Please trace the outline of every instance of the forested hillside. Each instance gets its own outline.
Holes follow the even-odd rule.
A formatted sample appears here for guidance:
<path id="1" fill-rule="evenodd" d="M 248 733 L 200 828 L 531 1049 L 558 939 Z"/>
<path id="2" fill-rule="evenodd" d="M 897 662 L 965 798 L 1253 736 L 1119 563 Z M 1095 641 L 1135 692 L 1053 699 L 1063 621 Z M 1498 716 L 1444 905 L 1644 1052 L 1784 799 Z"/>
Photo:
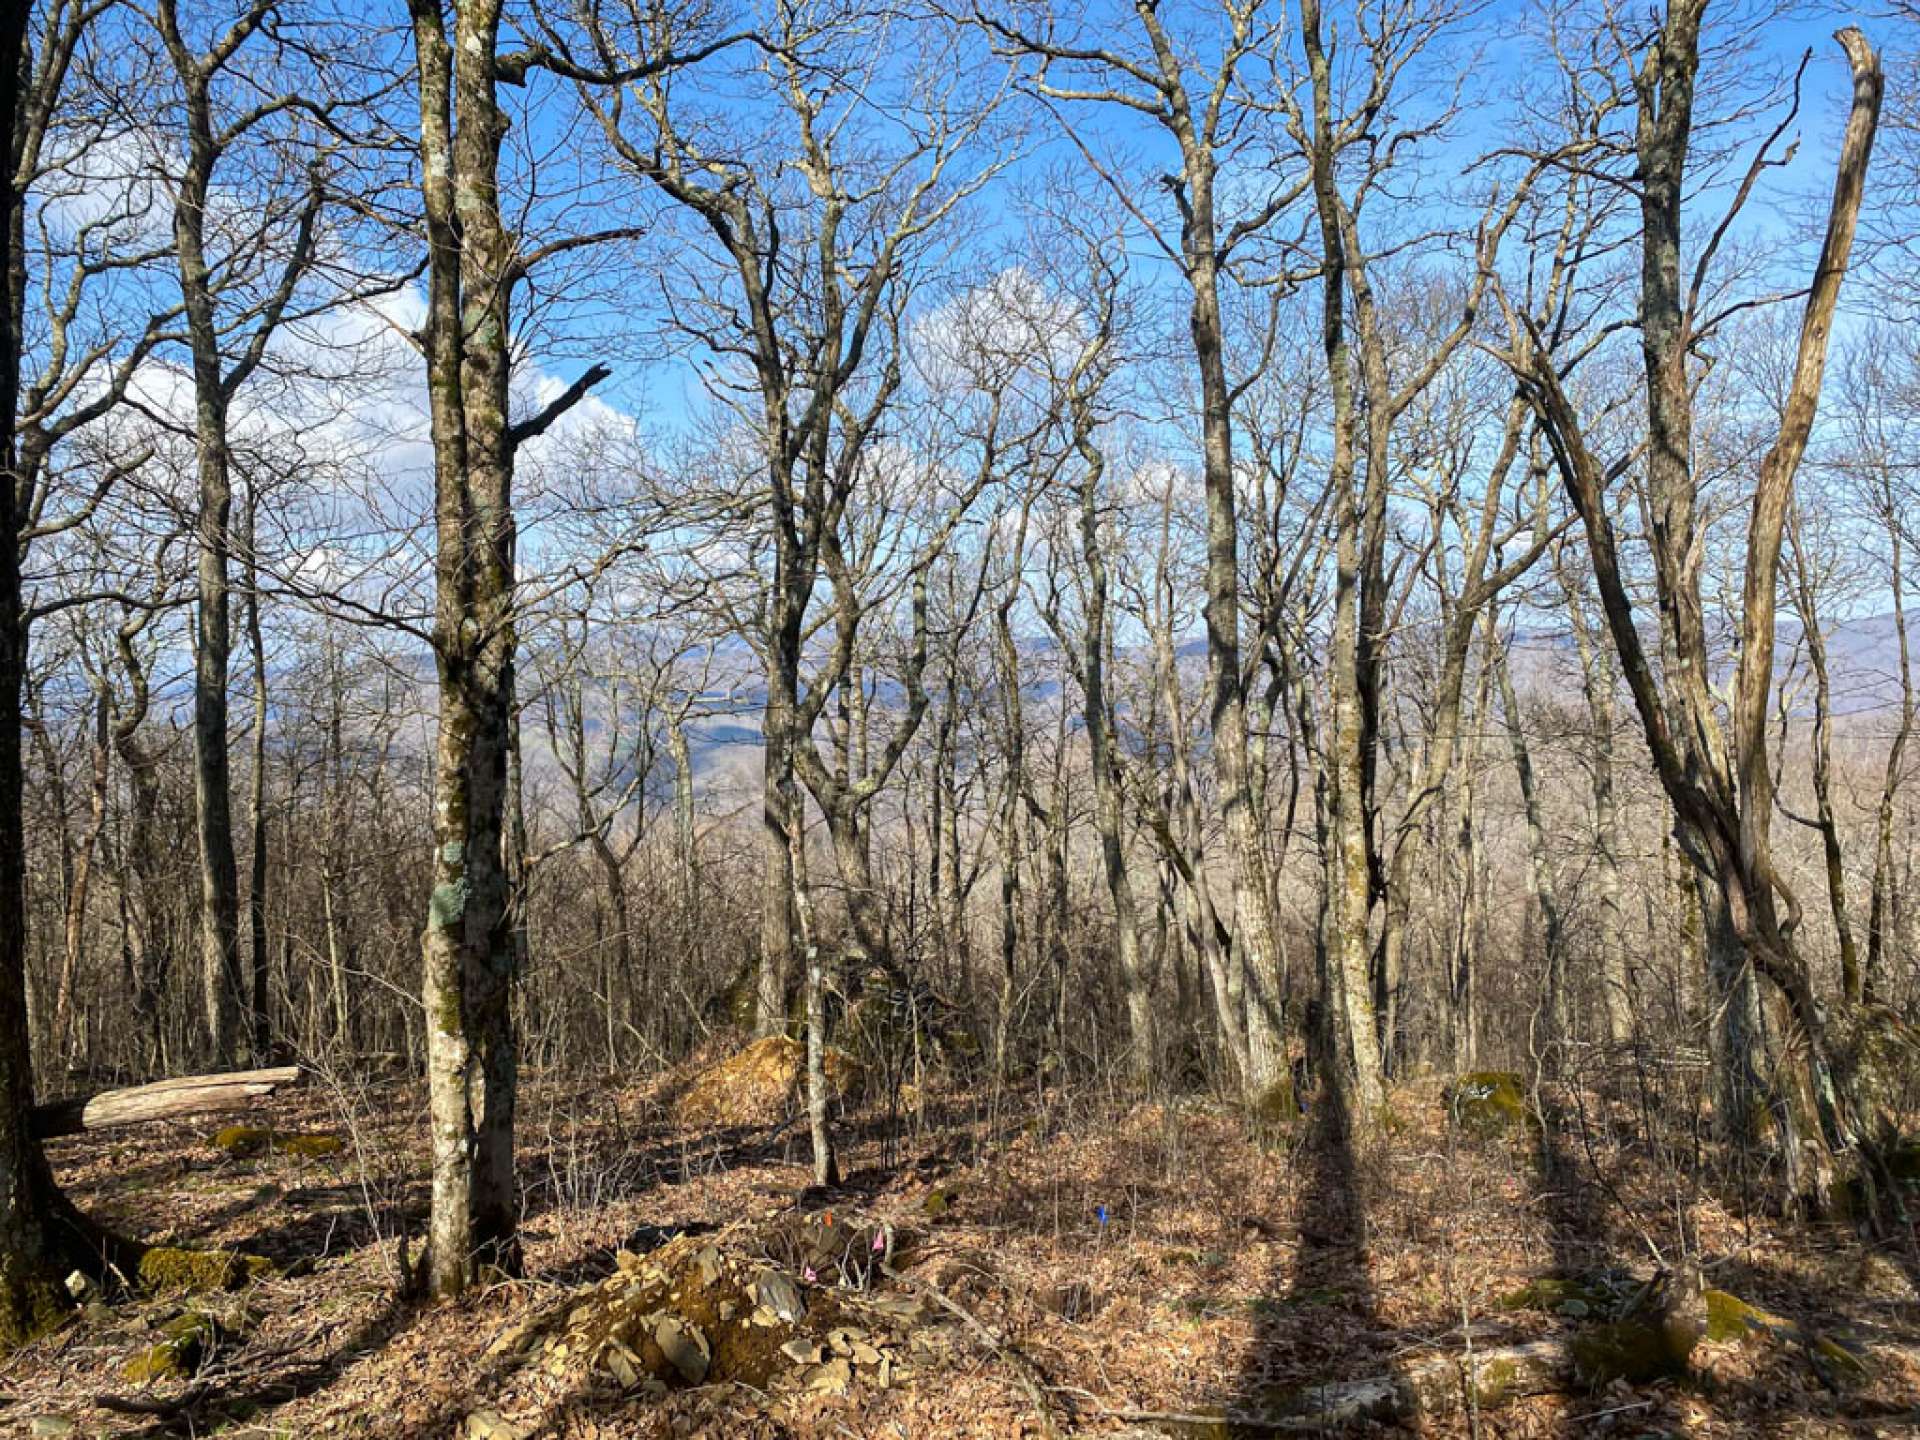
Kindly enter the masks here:
<path id="1" fill-rule="evenodd" d="M 1920 687 L 1920 536 L 1920 14 L 1697 0 L 1624 10 L 1600 0 L 905 0 L 20 0 L 0 8 L 0 214 L 0 1170 L 0 1429 L 25 1435 L 569 1436 L 1890 1435 L 1920 1428 Z"/>

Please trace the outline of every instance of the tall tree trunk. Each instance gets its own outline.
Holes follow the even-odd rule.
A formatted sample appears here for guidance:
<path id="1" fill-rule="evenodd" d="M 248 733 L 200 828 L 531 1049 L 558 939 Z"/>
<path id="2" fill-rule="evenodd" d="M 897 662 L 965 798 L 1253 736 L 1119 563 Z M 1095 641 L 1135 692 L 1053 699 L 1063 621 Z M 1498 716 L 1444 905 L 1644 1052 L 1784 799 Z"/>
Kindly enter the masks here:
<path id="1" fill-rule="evenodd" d="M 1890 582 L 1900 668 L 1901 690 L 1900 718 L 1887 752 L 1875 817 L 1875 853 L 1868 921 L 1868 952 L 1862 978 L 1863 998 L 1876 999 L 1885 983 L 1889 943 L 1895 924 L 1895 867 L 1893 838 L 1897 795 L 1903 779 L 1904 756 L 1915 726 L 1916 702 L 1904 596 L 1903 542 L 1905 518 L 1895 512 L 1890 485 L 1883 514 L 1891 546 Z"/>
<path id="2" fill-rule="evenodd" d="M 246 572 L 245 623 L 253 672 L 254 721 L 249 802 L 251 830 L 251 868 L 248 895 L 250 974 L 251 1047 L 256 1064 L 265 1064 L 272 1046 L 274 1025 L 271 1007 L 268 920 L 269 890 L 269 816 L 266 801 L 268 710 L 269 691 L 260 609 L 257 522 L 258 492 L 250 487 L 246 515 Z"/>
<path id="3" fill-rule="evenodd" d="M 1099 596 L 1097 611 L 1089 609 L 1084 716 L 1093 774 L 1095 824 L 1101 851 L 1103 872 L 1115 919 L 1115 955 L 1124 992 L 1129 1038 L 1127 1071 L 1130 1082 L 1142 1090 L 1150 1085 L 1154 1073 L 1157 1045 L 1150 979 L 1141 951 L 1137 913 L 1126 851 L 1117 758 L 1113 754 L 1102 656 L 1105 601 L 1104 562 L 1093 549 L 1088 552 L 1094 590 Z M 1087 525 L 1091 528 L 1092 501 L 1086 501 Z"/>
<path id="4" fill-rule="evenodd" d="M 838 1186 L 841 1177 L 831 1128 L 830 1097 L 826 1068 L 828 1029 L 827 1001 L 831 979 L 817 936 L 806 853 L 805 805 L 798 791 L 789 754 L 783 767 L 788 776 L 783 807 L 790 820 L 789 832 L 795 936 L 800 946 L 804 968 L 805 1062 L 805 1090 L 815 1185 Z"/>
<path id="5" fill-rule="evenodd" d="M 1883 87 L 1878 57 L 1854 28 L 1837 33 L 1853 73 L 1854 91 L 1821 252 L 1808 290 L 1790 387 L 1773 443 L 1760 464 L 1747 527 L 1739 654 L 1729 742 L 1712 689 L 1699 571 L 1704 557 L 1692 453 L 1692 325 L 1699 284 L 1681 288 L 1682 215 L 1704 0 L 1674 0 L 1634 82 L 1639 102 L 1636 139 L 1642 231 L 1639 309 L 1650 429 L 1646 465 L 1656 586 L 1669 662 L 1657 679 L 1645 654 L 1605 501 L 1606 481 L 1550 358 L 1530 343 L 1516 368 L 1554 449 L 1563 480 L 1585 526 L 1608 622 L 1659 776 L 1679 819 L 1678 834 L 1690 860 L 1720 891 L 1712 925 L 1733 938 L 1783 998 L 1802 1037 L 1809 1093 L 1828 1147 L 1843 1151 L 1857 1140 L 1855 1109 L 1834 1057 L 1825 1010 L 1794 942 L 1800 906 L 1774 865 L 1769 838 L 1773 799 L 1766 724 L 1771 695 L 1779 558 L 1787 508 L 1818 406 L 1830 331 L 1860 208 Z M 1732 985 L 1746 972 L 1716 943 L 1716 1004 L 1744 1008 Z M 1753 1068 L 1753 1056 L 1727 1051 L 1724 1089 L 1736 1090 Z M 1728 1125 L 1744 1124 L 1745 1106 L 1721 1116 Z M 1751 1038 L 1727 1033 L 1727 1045 Z"/>
<path id="6" fill-rule="evenodd" d="M 1470 757 L 1458 787 L 1459 809 L 1454 866 L 1460 897 L 1449 967 L 1449 1002 L 1453 1065 L 1457 1072 L 1471 1070 L 1478 1065 L 1480 1029 L 1479 987 L 1483 898 L 1480 875 L 1483 867 L 1479 827 L 1479 767 L 1476 758 Z M 1487 715 L 1484 704 L 1478 714 Z"/>
<path id="7" fill-rule="evenodd" d="M 27 618 L 23 610 L 19 537 L 22 527 L 18 417 L 25 262 L 22 243 L 24 202 L 11 163 L 0 166 L 0 227 L 9 253 L 0 257 L 0 314 L 7 328 L 0 338 L 0 721 L 0 1351 L 9 1351 L 64 1318 L 67 1301 L 61 1282 L 70 1236 L 64 1225 L 66 1210 L 31 1124 L 34 1095 L 26 974 L 26 914 L 22 747 L 22 690 L 27 658 Z M 30 5 L 0 7 L 0 111 L 11 134 L 20 115 Z"/>
<path id="8" fill-rule="evenodd" d="M 91 767 L 88 820 L 75 844 L 67 892 L 62 960 L 56 987 L 53 1027 L 54 1060 L 65 1067 L 75 1061 L 74 1036 L 75 993 L 85 942 L 85 927 L 94 856 L 106 823 L 110 752 L 108 703 L 103 676 L 96 683 L 93 730 L 90 752 Z"/>
<path id="9" fill-rule="evenodd" d="M 1851 1006 L 1864 998 L 1863 976 L 1847 896 L 1842 845 L 1833 803 L 1832 696 L 1825 637 L 1821 628 L 1812 558 L 1805 552 L 1798 503 L 1795 499 L 1787 516 L 1787 538 L 1792 560 L 1790 582 L 1815 683 L 1811 778 L 1816 804 L 1813 826 L 1821 838 L 1828 898 L 1840 963 L 1843 1000 Z"/>
<path id="10" fill-rule="evenodd" d="M 1507 645 L 1498 637 L 1496 611 L 1488 609 L 1488 658 L 1498 689 L 1511 756 L 1520 793 L 1527 838 L 1528 873 L 1534 904 L 1541 919 L 1547 1019 L 1553 1039 L 1564 1040 L 1570 1035 L 1562 914 L 1550 864 L 1550 847 L 1539 790 L 1512 677 Z"/>
<path id="11" fill-rule="evenodd" d="M 669 754 L 674 767 L 674 831 L 678 860 L 677 869 L 683 914 L 691 918 L 697 893 L 699 866 L 696 850 L 694 776 L 684 712 L 676 709 L 669 716 L 668 727 Z"/>
<path id="12" fill-rule="evenodd" d="M 1593 825 L 1593 854 L 1597 908 L 1597 947 L 1600 959 L 1602 1014 L 1608 1041 L 1617 1046 L 1631 1043 L 1635 1035 L 1636 999 L 1625 948 L 1620 869 L 1621 840 L 1613 775 L 1615 731 L 1616 679 L 1610 651 L 1596 640 L 1584 609 L 1584 598 L 1563 573 L 1562 582 L 1582 673 L 1582 688 L 1588 711 L 1592 739 L 1587 754 Z"/>
<path id="13" fill-rule="evenodd" d="M 1231 390 L 1227 380 L 1212 221 L 1211 174 L 1194 187 L 1194 213 L 1205 215 L 1205 226 L 1191 225 L 1189 262 L 1193 291 L 1189 325 L 1200 372 L 1203 408 L 1203 462 L 1207 516 L 1206 601 L 1204 611 L 1210 674 L 1209 728 L 1216 781 L 1228 843 L 1234 906 L 1232 962 L 1241 969 L 1251 1006 L 1271 1017 L 1278 974 L 1276 935 L 1263 834 L 1266 817 L 1255 812 L 1239 639 L 1239 563 L 1231 416 Z M 1252 1092 L 1264 1096 L 1288 1079 L 1283 1047 L 1270 1041 L 1274 1028 L 1269 1019 L 1252 1032 L 1248 1055 Z"/>
<path id="14" fill-rule="evenodd" d="M 512 997 L 520 949 L 513 916 L 509 816 L 516 707 L 514 456 L 518 445 L 550 424 L 609 373 L 597 365 L 530 420 L 508 423 L 514 287 L 523 266 L 499 207 L 498 168 L 507 121 L 498 104 L 500 0 L 453 0 L 451 43 L 441 0 L 410 0 L 418 72 L 429 289 L 425 339 L 435 471 L 436 598 L 433 640 L 440 687 L 435 773 L 433 888 L 422 946 L 432 1148 L 432 1215 L 420 1279 L 432 1296 L 457 1296 L 487 1270 L 515 1271 L 520 1263 L 513 1153 L 518 1067 Z"/>
<path id="15" fill-rule="evenodd" d="M 1014 1000 L 1016 991 L 1022 904 L 1021 872 L 1027 861 L 1026 815 L 1020 799 L 1025 782 L 1015 769 L 1025 762 L 1017 753 L 1009 753 L 998 813 L 999 882 L 999 946 L 1000 968 L 994 1064 L 996 1077 L 1003 1082 L 1009 1078 Z"/>
<path id="16" fill-rule="evenodd" d="M 761 890 L 760 944 L 755 1001 L 754 1030 L 761 1036 L 779 1033 L 786 1025 L 786 992 L 795 944 L 797 882 L 793 873 L 792 831 L 794 820 L 789 808 L 797 793 L 792 768 L 792 730 L 796 699 L 800 618 L 792 613 L 781 576 L 776 576 L 767 668 L 768 691 L 763 722 L 763 878 Z"/>
<path id="17" fill-rule="evenodd" d="M 213 268 L 206 252 L 206 221 L 218 151 L 210 86 L 216 67 L 186 52 L 171 21 L 170 5 L 160 11 L 184 90 L 187 147 L 173 213 L 173 241 L 192 369 L 197 483 L 193 754 L 201 888 L 201 990 L 205 1033 L 211 1059 L 219 1068 L 237 1065 L 243 1057 L 242 996 L 239 950 L 239 889 L 231 813 L 229 694 L 231 643 L 232 457 L 229 432 L 230 389 L 223 359 Z"/>

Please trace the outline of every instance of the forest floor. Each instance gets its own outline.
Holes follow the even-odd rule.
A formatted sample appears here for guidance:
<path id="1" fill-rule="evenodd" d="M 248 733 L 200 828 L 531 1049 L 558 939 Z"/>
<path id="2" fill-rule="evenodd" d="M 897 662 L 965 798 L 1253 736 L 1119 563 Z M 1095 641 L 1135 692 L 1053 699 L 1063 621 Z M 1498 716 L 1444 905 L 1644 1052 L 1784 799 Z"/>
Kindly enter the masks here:
<path id="1" fill-rule="evenodd" d="M 264 1254 L 279 1272 L 219 1301 L 221 1329 L 193 1377 L 135 1383 L 125 1369 L 190 1302 L 175 1297 L 97 1306 L 0 1369 L 0 1433 L 28 1435 L 188 1435 L 581 1440 L 629 1437 L 1238 1436 L 1314 1429 L 1283 1417 L 1300 1388 L 1388 1373 L 1422 1355 L 1542 1339 L 1586 1323 L 1580 1304 L 1517 1306 L 1514 1296 L 1540 1277 L 1652 1271 L 1655 1254 L 1697 1253 L 1711 1285 L 1849 1347 L 1863 1362 L 1837 1375 L 1810 1347 L 1767 1338 L 1700 1343 L 1687 1376 L 1501 1398 L 1370 1432 L 1502 1436 L 1811 1436 L 1920 1434 L 1920 1242 L 1867 1244 L 1849 1227 L 1786 1222 L 1689 1182 L 1630 1138 L 1633 1120 L 1580 1107 L 1581 1127 L 1470 1140 L 1448 1125 L 1437 1081 L 1395 1091 L 1396 1126 L 1366 1154 L 1288 1134 L 1258 1145 L 1230 1109 L 1204 1100 L 1132 1105 L 1089 1093 L 936 1099 L 918 1117 L 865 1110 L 848 1117 L 841 1192 L 811 1192 L 804 1125 L 711 1127 L 680 1118 L 687 1075 L 622 1087 L 528 1081 L 520 1110 L 526 1273 L 438 1309 L 395 1302 L 395 1234 L 427 1208 L 423 1093 L 414 1082 L 288 1092 L 245 1119 L 287 1132 L 328 1130 L 347 1139 L 337 1156 L 233 1156 L 210 1142 L 219 1120 L 75 1137 L 51 1146 L 57 1176 L 90 1215 L 147 1240 Z M 760 1246 L 791 1216 L 887 1244 L 897 1330 L 859 1329 L 825 1297 L 832 1275 L 805 1287 L 815 1312 L 844 1322 L 811 1357 L 700 1384 L 640 1382 L 617 1356 L 610 1375 L 562 1339 L 590 1298 L 652 1273 L 646 1251 L 719 1270 L 716 1247 Z"/>

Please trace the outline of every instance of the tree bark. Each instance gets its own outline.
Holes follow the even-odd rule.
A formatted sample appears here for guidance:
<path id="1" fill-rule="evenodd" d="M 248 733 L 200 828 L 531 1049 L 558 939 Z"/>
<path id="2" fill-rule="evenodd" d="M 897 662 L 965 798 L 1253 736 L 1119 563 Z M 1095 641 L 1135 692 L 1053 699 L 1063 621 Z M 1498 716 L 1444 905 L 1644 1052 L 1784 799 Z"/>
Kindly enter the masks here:
<path id="1" fill-rule="evenodd" d="M 1631 1044 L 1636 1032 L 1635 990 L 1624 943 L 1624 919 L 1621 900 L 1620 831 L 1613 777 L 1615 735 L 1616 679 L 1609 650 L 1597 642 L 1584 607 L 1586 598 L 1563 572 L 1561 578 L 1582 675 L 1582 687 L 1592 733 L 1587 755 L 1593 822 L 1594 871 L 1597 901 L 1597 946 L 1599 953 L 1603 1021 L 1608 1041 L 1617 1046 Z"/>
<path id="2" fill-rule="evenodd" d="M 260 609 L 257 518 L 258 493 L 250 487 L 246 517 L 246 572 L 245 623 L 253 672 L 254 721 L 249 796 L 251 835 L 251 865 L 248 892 L 251 1046 L 255 1062 L 265 1060 L 273 1044 L 268 925 L 270 859 L 268 845 L 270 822 L 266 799 L 268 708 L 269 690 Z"/>
<path id="3" fill-rule="evenodd" d="M 90 747 L 91 770 L 88 821 L 75 844 L 67 893 L 62 960 L 56 988 L 53 1027 L 54 1055 L 59 1064 L 68 1065 L 75 1059 L 74 1038 L 75 992 L 85 939 L 85 925 L 94 857 L 106 824 L 110 754 L 108 703 L 104 675 L 95 680 L 93 736 Z"/>
<path id="4" fill-rule="evenodd" d="M 10 1351 L 62 1319 L 68 1302 L 60 1282 L 63 1263 L 79 1259 L 65 1221 L 71 1213 L 56 1186 L 32 1124 L 34 1090 L 26 972 L 25 834 L 23 821 L 22 698 L 28 639 L 21 584 L 21 466 L 18 436 L 21 357 L 25 342 L 20 307 L 25 276 L 23 200 L 12 165 L 0 165 L 0 230 L 8 253 L 0 257 L 0 316 L 6 320 L 0 339 L 0 1352 Z M 12 133 L 22 112 L 22 77 L 28 62 L 26 32 L 33 7 L 17 4 L 0 8 L 0 112 Z"/>
<path id="5" fill-rule="evenodd" d="M 507 830 L 515 698 L 515 530 L 512 490 L 516 447 L 607 375 L 594 366 L 528 432 L 510 427 L 508 415 L 514 289 L 522 264 L 502 217 L 498 187 L 500 148 L 508 123 L 498 104 L 500 0 L 453 0 L 450 42 L 442 0 L 410 0 L 418 70 L 429 287 L 425 332 L 435 472 L 437 550 L 434 646 L 439 685 L 431 902 L 422 944 L 433 1162 L 431 1223 L 420 1279 L 434 1297 L 456 1296 L 489 1270 L 515 1272 L 520 1262 L 513 1156 L 518 1060 L 511 1001 L 518 956 L 512 913 Z"/>
<path id="6" fill-rule="evenodd" d="M 1545 1005 L 1552 1039 L 1565 1040 L 1570 1034 L 1562 913 L 1552 874 L 1544 812 L 1511 673 L 1507 645 L 1498 637 L 1496 611 L 1486 613 L 1489 631 L 1488 658 L 1496 683 L 1525 820 L 1529 883 L 1541 921 L 1545 971 Z"/>
<path id="7" fill-rule="evenodd" d="M 1877 999 L 1885 979 L 1888 953 L 1894 928 L 1896 878 L 1893 841 L 1897 795 L 1903 779 L 1904 756 L 1914 729 L 1916 713 L 1915 691 L 1906 616 L 1903 553 L 1905 518 L 1896 512 L 1891 486 L 1885 479 L 1884 506 L 1881 518 L 1887 528 L 1891 547 L 1890 583 L 1900 668 L 1901 690 L 1900 717 L 1888 749 L 1875 816 L 1875 855 L 1868 915 L 1868 950 L 1862 978 L 1863 999 Z"/>

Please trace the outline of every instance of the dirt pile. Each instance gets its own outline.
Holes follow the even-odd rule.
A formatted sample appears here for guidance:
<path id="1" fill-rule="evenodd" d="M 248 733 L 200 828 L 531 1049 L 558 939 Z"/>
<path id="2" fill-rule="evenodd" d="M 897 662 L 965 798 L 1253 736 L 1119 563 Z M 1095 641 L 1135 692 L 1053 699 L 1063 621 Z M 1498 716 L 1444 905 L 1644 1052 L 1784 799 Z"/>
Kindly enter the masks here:
<path id="1" fill-rule="evenodd" d="M 905 1239 L 886 1224 L 819 1213 L 756 1227 L 740 1225 L 709 1235 L 680 1235 L 646 1255 L 620 1251 L 615 1274 L 496 1339 L 488 1353 L 517 1357 L 556 1376 L 584 1374 L 625 1389 L 661 1393 L 673 1388 L 734 1382 L 765 1390 L 786 1379 L 807 1390 L 843 1394 L 859 1383 L 886 1388 L 912 1373 L 904 1361 L 914 1330 L 929 1317 L 916 1297 L 867 1288 L 884 1282 L 883 1267 L 906 1249 Z"/>
<path id="2" fill-rule="evenodd" d="M 773 1124 L 784 1118 L 797 1106 L 804 1079 L 805 1049 L 801 1043 L 781 1034 L 762 1038 L 695 1075 L 679 1103 L 680 1118 L 693 1124 L 726 1127 Z M 859 1092 L 864 1072 L 857 1062 L 841 1051 L 829 1049 L 825 1062 L 826 1076 L 837 1097 L 849 1097 Z"/>

